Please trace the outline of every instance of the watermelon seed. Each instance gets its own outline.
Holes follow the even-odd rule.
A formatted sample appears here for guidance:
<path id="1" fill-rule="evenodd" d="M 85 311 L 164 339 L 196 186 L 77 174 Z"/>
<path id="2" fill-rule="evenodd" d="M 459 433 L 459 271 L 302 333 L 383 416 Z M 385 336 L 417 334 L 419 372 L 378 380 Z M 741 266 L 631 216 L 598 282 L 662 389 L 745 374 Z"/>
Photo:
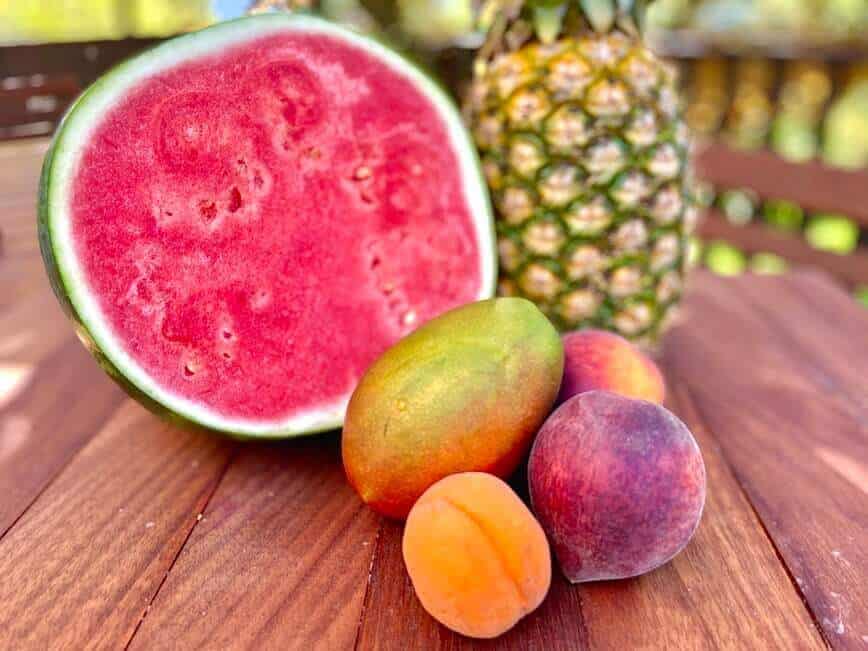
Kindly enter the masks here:
<path id="1" fill-rule="evenodd" d="M 198 370 L 198 366 L 194 362 L 190 361 L 185 364 L 183 370 L 184 376 L 188 378 L 192 378 Z"/>
<path id="2" fill-rule="evenodd" d="M 370 168 L 366 166 L 361 166 L 355 170 L 353 178 L 358 181 L 364 180 L 372 176 L 372 172 Z"/>
<path id="3" fill-rule="evenodd" d="M 204 200 L 199 202 L 199 208 L 200 214 L 205 221 L 209 223 L 215 219 L 217 215 L 217 209 L 215 203 L 211 201 Z"/>
<path id="4" fill-rule="evenodd" d="M 222 331 L 222 335 L 225 340 L 231 340 L 234 338 L 234 334 L 231 331 L 227 329 L 223 329 Z"/>
<path id="5" fill-rule="evenodd" d="M 237 187 L 233 187 L 230 193 L 230 200 L 229 204 L 228 209 L 231 213 L 237 212 L 240 208 L 242 204 L 242 198 L 239 190 Z"/>

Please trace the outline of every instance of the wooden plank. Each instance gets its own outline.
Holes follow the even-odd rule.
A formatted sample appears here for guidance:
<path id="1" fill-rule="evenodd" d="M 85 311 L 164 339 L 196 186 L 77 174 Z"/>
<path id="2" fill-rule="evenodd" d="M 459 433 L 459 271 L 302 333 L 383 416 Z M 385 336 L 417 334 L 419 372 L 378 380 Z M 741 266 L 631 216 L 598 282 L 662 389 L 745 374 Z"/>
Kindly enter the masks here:
<path id="1" fill-rule="evenodd" d="M 820 268 L 834 275 L 843 283 L 851 287 L 868 283 L 868 248 L 862 247 L 847 255 L 840 255 L 815 249 L 799 236 L 782 232 L 758 223 L 739 225 L 730 224 L 718 211 L 711 210 L 700 224 L 699 233 L 703 238 L 710 240 L 723 240 L 733 244 L 747 253 L 770 252 L 779 255 L 795 265 L 811 266 Z"/>
<path id="2" fill-rule="evenodd" d="M 29 258 L 0 258 L 0 276 L 3 280 L 3 284 L 0 288 L 0 314 L 5 313 L 11 308 L 15 308 L 23 302 L 33 297 L 51 295 L 41 258 L 33 256 Z"/>
<path id="3" fill-rule="evenodd" d="M 770 151 L 742 151 L 733 149 L 721 143 L 708 143 L 697 152 L 696 161 L 697 172 L 705 179 L 723 188 L 751 188 L 763 198 L 772 199 L 786 199 L 797 203 L 810 211 L 823 212 L 840 212 L 858 221 L 864 225 L 868 225 L 868 171 L 849 171 L 828 167 L 819 162 L 793 163 L 785 160 Z"/>
<path id="4" fill-rule="evenodd" d="M 795 288 L 783 304 L 780 280 L 752 277 L 726 281 L 703 274 L 695 285 L 684 320 L 667 337 L 667 359 L 677 376 L 689 384 L 701 418 L 716 435 L 718 443 L 833 648 L 864 649 L 868 620 L 868 467 L 868 394 L 851 384 L 855 373 L 868 377 L 868 315 L 854 303 L 825 297 L 838 291 L 830 283 L 806 282 L 801 275 L 794 278 Z M 858 338 L 834 334 L 835 325 L 846 322 Z M 695 332 L 697 322 L 703 323 L 701 337 Z M 810 331 L 821 327 L 825 337 Z"/>
<path id="5" fill-rule="evenodd" d="M 74 339 L 74 332 L 71 324 L 60 308 L 56 299 L 47 287 L 45 280 L 33 293 L 16 302 L 0 313 L 0 364 L 35 366 L 65 343 Z M 6 292 L 0 294 L 1 301 Z"/>
<path id="6" fill-rule="evenodd" d="M 776 648 L 823 649 L 823 641 L 757 518 L 722 457 L 714 438 L 698 417 L 684 388 L 675 382 L 674 410 L 686 420 L 703 450 L 708 476 L 708 497 L 702 523 L 693 542 L 672 563 L 638 579 L 571 586 L 555 571 L 551 593 L 539 610 L 522 620 L 515 629 L 495 641 L 473 641 L 453 633 L 429 617 L 416 599 L 401 557 L 401 526 L 385 523 L 377 547 L 366 609 L 359 637 L 358 649 L 392 648 L 396 640 L 412 640 L 424 649 L 627 649 Z M 702 323 L 698 319 L 693 325 L 701 333 Z"/>
<path id="7" fill-rule="evenodd" d="M 344 478 L 336 436 L 327 435 L 287 443 L 246 447 L 221 484 L 131 644 L 131 649 L 200 648 L 352 649 L 357 631 L 379 519 L 357 499 Z"/>
<path id="8" fill-rule="evenodd" d="M 202 433 L 184 432 L 160 421 L 129 400 L 0 542 L 0 649 L 124 648 L 223 474 L 234 444 Z"/>
<path id="9" fill-rule="evenodd" d="M 123 393 L 101 370 L 80 343 L 72 335 L 67 335 L 66 344 L 43 360 L 38 366 L 20 362 L 12 363 L 0 362 L 0 372 L 5 379 L 0 387 L 0 539 L 35 499 L 108 419 L 122 401 Z"/>

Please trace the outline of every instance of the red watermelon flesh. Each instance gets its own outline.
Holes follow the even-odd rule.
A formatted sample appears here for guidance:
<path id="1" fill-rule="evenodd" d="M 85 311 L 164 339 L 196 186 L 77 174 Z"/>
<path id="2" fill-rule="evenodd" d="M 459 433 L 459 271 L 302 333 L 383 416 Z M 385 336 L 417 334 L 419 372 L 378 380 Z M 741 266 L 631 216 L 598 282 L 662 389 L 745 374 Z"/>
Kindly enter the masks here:
<path id="1" fill-rule="evenodd" d="M 69 213 L 75 254 L 111 332 L 125 351 L 161 388 L 231 420 L 276 421 L 347 397 L 365 368 L 390 345 L 428 319 L 484 294 L 479 238 L 448 129 L 429 98 L 393 67 L 346 40 L 319 33 L 286 32 L 267 35 L 165 69 L 136 84 L 103 117 L 83 151 L 72 181 Z"/>

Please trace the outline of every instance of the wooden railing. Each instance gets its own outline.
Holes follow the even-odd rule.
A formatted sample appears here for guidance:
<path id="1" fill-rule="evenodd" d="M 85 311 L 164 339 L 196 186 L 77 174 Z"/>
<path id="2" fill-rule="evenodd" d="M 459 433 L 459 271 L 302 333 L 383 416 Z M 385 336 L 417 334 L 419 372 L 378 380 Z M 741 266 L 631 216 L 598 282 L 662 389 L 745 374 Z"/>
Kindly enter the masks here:
<path id="1" fill-rule="evenodd" d="M 856 221 L 863 230 L 868 228 L 868 170 L 848 171 L 830 168 L 818 162 L 791 163 L 767 151 L 739 151 L 719 143 L 712 143 L 700 148 L 696 158 L 697 170 L 700 176 L 717 187 L 750 189 L 761 199 L 785 199 L 798 204 L 810 212 L 829 212 L 840 213 Z M 796 234 L 786 233 L 759 222 L 737 225 L 732 223 L 718 210 L 710 208 L 700 228 L 700 234 L 704 239 L 728 241 L 749 254 L 764 252 L 774 253 L 795 264 L 823 268 L 848 287 L 868 285 L 868 247 L 862 246 L 844 256 L 816 249 Z"/>
<path id="2" fill-rule="evenodd" d="M 0 47 L 0 140 L 50 134 L 70 104 L 78 94 L 107 69 L 130 55 L 151 45 L 157 41 L 145 39 L 128 39 L 117 41 L 102 41 L 98 42 L 4 46 Z"/>

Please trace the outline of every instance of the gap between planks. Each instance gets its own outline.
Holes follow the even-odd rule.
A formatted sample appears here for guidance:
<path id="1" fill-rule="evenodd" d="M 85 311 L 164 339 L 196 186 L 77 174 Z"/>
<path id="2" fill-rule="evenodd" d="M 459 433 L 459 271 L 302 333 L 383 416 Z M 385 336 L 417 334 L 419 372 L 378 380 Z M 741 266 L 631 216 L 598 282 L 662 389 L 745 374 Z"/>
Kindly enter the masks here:
<path id="1" fill-rule="evenodd" d="M 359 617 L 355 636 L 353 644 L 353 650 L 357 651 L 359 646 L 363 623 L 369 606 L 376 561 L 378 557 L 384 525 L 384 519 L 381 517 L 377 530 L 369 563 L 365 592 Z"/>
<path id="2" fill-rule="evenodd" d="M 230 467 L 238 455 L 238 445 L 234 444 L 228 456 L 211 489 L 206 496 L 182 543 L 176 551 L 168 568 L 150 598 L 124 647 L 124 651 L 128 650 L 142 625 L 159 593 L 196 528 L 204 518 L 212 499 L 226 475 Z"/>

